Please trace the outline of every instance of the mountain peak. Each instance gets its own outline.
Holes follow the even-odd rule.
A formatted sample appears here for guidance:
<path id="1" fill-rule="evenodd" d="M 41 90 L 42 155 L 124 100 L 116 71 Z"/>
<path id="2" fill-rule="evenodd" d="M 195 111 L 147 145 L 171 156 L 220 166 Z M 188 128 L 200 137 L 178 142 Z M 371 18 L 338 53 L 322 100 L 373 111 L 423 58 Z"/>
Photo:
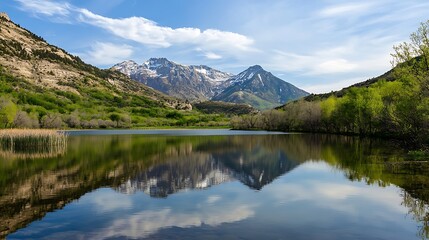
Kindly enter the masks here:
<path id="1" fill-rule="evenodd" d="M 225 84 L 229 86 L 219 94 L 215 96 L 212 100 L 248 104 L 260 110 L 272 108 L 280 105 L 290 100 L 294 100 L 307 95 L 308 93 L 283 80 L 276 77 L 258 65 L 254 65 L 230 79 Z"/>
<path id="2" fill-rule="evenodd" d="M 170 62 L 167 58 L 163 57 L 153 57 L 148 60 L 150 61 L 165 62 Z"/>
<path id="3" fill-rule="evenodd" d="M 138 65 L 135 61 L 131 60 L 127 60 L 122 62 L 121 62 L 114 65 L 113 68 L 127 66 L 137 66 L 135 65 L 139 66 Z"/>
<path id="4" fill-rule="evenodd" d="M 164 57 L 159 57 L 161 58 L 150 58 L 147 62 L 162 63 L 173 63 L 173 62 Z"/>
<path id="5" fill-rule="evenodd" d="M 112 69 L 119 71 L 127 75 L 129 75 L 139 67 L 139 66 L 135 61 L 131 60 L 127 60 L 113 66 Z"/>
<path id="6" fill-rule="evenodd" d="M 151 70 L 156 69 L 160 67 L 170 67 L 176 64 L 172 62 L 166 58 L 160 57 L 162 58 L 151 58 L 142 65 L 144 65 L 148 67 L 146 68 L 153 69 Z"/>
<path id="7" fill-rule="evenodd" d="M 128 60 L 124 61 L 121 63 L 119 64 L 127 64 L 138 65 L 135 61 L 131 60 Z"/>
<path id="8" fill-rule="evenodd" d="M 258 75 L 260 79 L 260 77 L 259 73 L 267 72 L 259 65 L 255 65 L 250 67 L 249 68 L 230 79 L 233 81 L 231 83 L 233 84 L 238 83 L 242 83 L 248 81 L 249 81 Z"/>
<path id="9" fill-rule="evenodd" d="M 265 71 L 260 65 L 256 65 L 249 67 L 246 71 L 256 72 L 258 71 L 262 71 L 260 70 Z"/>

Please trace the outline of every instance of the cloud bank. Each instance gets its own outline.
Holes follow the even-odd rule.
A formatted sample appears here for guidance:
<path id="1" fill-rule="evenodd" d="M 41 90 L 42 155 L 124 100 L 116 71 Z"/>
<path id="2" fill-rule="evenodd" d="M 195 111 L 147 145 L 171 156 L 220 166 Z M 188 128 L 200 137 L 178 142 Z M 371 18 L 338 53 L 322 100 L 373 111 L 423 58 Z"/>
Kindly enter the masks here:
<path id="1" fill-rule="evenodd" d="M 173 28 L 165 26 L 160 26 L 155 22 L 143 17 L 132 17 L 117 19 L 105 17 L 94 13 L 87 9 L 79 8 L 67 3 L 55 2 L 48 0 L 15 0 L 21 4 L 21 9 L 25 11 L 31 12 L 36 15 L 41 15 L 51 17 L 67 17 L 69 21 L 73 21 L 87 24 L 104 30 L 119 38 L 129 41 L 141 44 L 147 47 L 156 48 L 185 47 L 192 49 L 200 49 L 204 52 L 203 56 L 207 59 L 221 59 L 225 53 L 232 55 L 239 55 L 245 52 L 254 51 L 252 46 L 254 42 L 251 38 L 237 33 L 212 29 L 202 30 L 198 28 Z M 116 46 L 112 44 L 100 43 L 96 43 L 89 52 L 83 57 L 95 64 L 101 65 L 117 63 L 119 59 L 123 59 L 134 54 L 128 45 L 121 44 Z M 122 51 L 118 48 L 125 46 Z"/>

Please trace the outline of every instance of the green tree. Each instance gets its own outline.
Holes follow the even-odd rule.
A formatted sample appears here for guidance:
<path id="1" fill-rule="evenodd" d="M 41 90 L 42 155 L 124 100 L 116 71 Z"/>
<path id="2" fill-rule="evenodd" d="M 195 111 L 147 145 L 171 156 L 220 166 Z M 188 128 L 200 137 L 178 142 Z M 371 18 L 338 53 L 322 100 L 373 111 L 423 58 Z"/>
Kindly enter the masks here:
<path id="1" fill-rule="evenodd" d="M 400 133 L 410 139 L 414 139 L 419 142 L 428 140 L 429 112 L 428 100 L 429 96 L 429 20 L 420 25 L 417 31 L 411 34 L 409 43 L 405 42 L 393 47 L 395 51 L 392 55 L 393 58 L 392 63 L 395 67 L 395 77 L 402 82 L 402 91 L 394 109 L 395 113 L 396 121 L 400 129 Z"/>
<path id="2" fill-rule="evenodd" d="M 324 126 L 325 131 L 331 132 L 334 131 L 338 131 L 338 129 L 336 129 L 338 125 L 335 124 L 335 119 L 333 115 L 337 109 L 338 105 L 338 101 L 336 96 L 332 95 L 330 97 L 325 100 L 321 102 L 321 120 Z"/>
<path id="3" fill-rule="evenodd" d="M 18 109 L 16 105 L 10 98 L 6 97 L 0 97 L 0 127 L 3 128 L 7 128 L 12 126 L 14 120 L 17 113 Z"/>
<path id="4" fill-rule="evenodd" d="M 367 88 L 363 93 L 363 101 L 361 119 L 360 121 L 363 126 L 364 133 L 368 133 L 373 134 L 379 128 L 376 128 L 379 124 L 381 113 L 383 109 L 383 102 L 382 97 L 378 88 Z"/>
<path id="5" fill-rule="evenodd" d="M 418 29 L 418 30 L 410 35 L 410 42 L 405 42 L 398 45 L 394 46 L 394 51 L 395 51 L 392 55 L 393 58 L 392 63 L 394 67 L 397 67 L 399 75 L 402 80 L 417 81 L 423 88 L 425 94 L 428 94 L 429 88 L 429 77 L 427 73 L 429 72 L 429 20 L 422 23 Z"/>

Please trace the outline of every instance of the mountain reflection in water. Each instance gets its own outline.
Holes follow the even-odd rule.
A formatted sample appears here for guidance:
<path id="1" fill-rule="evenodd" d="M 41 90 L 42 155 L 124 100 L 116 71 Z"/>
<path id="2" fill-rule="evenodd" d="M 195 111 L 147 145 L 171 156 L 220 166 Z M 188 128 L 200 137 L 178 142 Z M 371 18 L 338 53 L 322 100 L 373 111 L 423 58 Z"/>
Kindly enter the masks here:
<path id="1" fill-rule="evenodd" d="M 291 170 L 300 163 L 289 159 L 282 150 L 273 151 L 267 148 L 267 144 L 271 144 L 274 140 L 266 136 L 262 137 L 253 137 L 249 136 L 245 138 L 250 141 L 250 145 L 244 146 L 241 140 L 244 137 L 227 138 L 218 142 L 209 141 L 200 143 L 194 148 L 192 144 L 188 144 L 178 145 L 179 152 L 171 151 L 169 156 L 163 157 L 164 161 L 150 167 L 133 178 L 129 179 L 118 187 L 119 191 L 125 193 L 132 193 L 138 190 L 143 191 L 149 194 L 153 197 L 166 197 L 170 194 L 183 190 L 196 189 L 202 189 L 229 181 L 238 180 L 253 189 L 261 189 L 264 185 L 268 184 L 277 177 Z"/>
<path id="2" fill-rule="evenodd" d="M 320 161 L 341 172 L 351 181 L 361 181 L 383 187 L 393 184 L 401 188 L 403 199 L 402 204 L 409 209 L 409 213 L 419 225 L 417 234 L 423 238 L 427 238 L 428 231 L 429 169 L 426 163 L 412 164 L 403 161 L 403 152 L 385 142 L 337 136 L 293 134 L 289 135 L 191 136 L 154 136 L 128 135 L 74 136 L 70 137 L 67 152 L 63 155 L 47 158 L 7 159 L 5 155 L 0 162 L 0 237 L 4 237 L 38 219 L 42 219 L 48 212 L 63 208 L 69 203 L 96 189 L 108 187 L 125 194 L 137 194 L 143 192 L 154 198 L 169 198 L 174 193 L 196 189 L 206 189 L 222 183 L 232 183 L 238 181 L 251 189 L 259 191 L 279 177 L 289 173 L 304 163 Z M 198 226 L 198 220 L 215 227 L 222 222 L 237 222 L 255 214 L 250 205 L 243 204 L 240 209 L 226 208 L 220 213 L 226 218 L 227 213 L 235 213 L 237 218 L 229 217 L 230 220 L 220 222 L 212 218 L 189 216 L 179 224 L 167 224 L 161 228 L 175 226 Z M 168 216 L 171 221 L 179 215 L 172 215 L 171 209 L 161 209 L 157 211 L 144 211 L 144 219 L 164 221 L 161 216 Z M 211 196 L 207 202 L 214 202 L 219 200 L 221 196 Z M 119 229 L 122 224 L 116 222 Z M 107 235 L 103 237 L 111 237 L 116 235 Z M 192 219 L 198 219 L 195 223 Z"/>

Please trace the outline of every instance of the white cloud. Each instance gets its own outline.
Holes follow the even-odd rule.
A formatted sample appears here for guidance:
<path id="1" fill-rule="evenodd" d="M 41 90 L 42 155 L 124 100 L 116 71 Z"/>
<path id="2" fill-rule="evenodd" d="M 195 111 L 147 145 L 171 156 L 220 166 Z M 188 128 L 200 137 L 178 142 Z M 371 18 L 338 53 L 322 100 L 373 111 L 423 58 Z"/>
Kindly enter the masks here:
<path id="1" fill-rule="evenodd" d="M 121 38 L 134 41 L 148 46 L 166 48 L 175 45 L 194 45 L 204 50 L 237 51 L 252 51 L 253 40 L 243 35 L 231 32 L 209 29 L 203 31 L 197 28 L 174 28 L 160 26 L 156 23 L 143 17 L 132 17 L 120 19 L 107 18 L 93 13 L 86 9 L 80 9 L 79 20 L 88 24 L 104 29 Z M 215 57 L 220 58 L 218 54 L 210 54 L 209 57 Z"/>
<path id="2" fill-rule="evenodd" d="M 67 3 L 59 2 L 60 3 L 47 0 L 37 0 L 39 1 L 31 0 L 14 0 L 20 3 L 21 5 L 22 10 L 34 13 L 35 14 L 40 14 L 48 16 L 65 16 L 69 15 L 71 10 L 71 6 Z"/>
<path id="3" fill-rule="evenodd" d="M 99 65 L 112 65 L 122 61 L 125 59 L 129 59 L 133 53 L 133 47 L 125 44 L 116 45 L 111 43 L 96 42 L 92 47 L 92 49 L 86 53 L 81 54 L 83 59 L 89 62 Z"/>
<path id="4" fill-rule="evenodd" d="M 367 13 L 369 9 L 374 7 L 374 3 L 349 3 L 345 4 L 341 4 L 330 6 L 321 10 L 319 13 L 320 16 L 325 17 L 330 17 L 345 16 L 343 15 L 349 16 L 353 14 Z"/>
<path id="5" fill-rule="evenodd" d="M 212 204 L 219 201 L 219 199 L 220 201 L 222 197 L 218 195 L 212 195 L 208 197 L 206 202 L 209 204 Z"/>
<path id="6" fill-rule="evenodd" d="M 217 226 L 224 223 L 231 223 L 243 220 L 254 215 L 254 212 L 250 206 L 244 205 L 232 208 L 228 207 L 219 209 L 206 207 L 194 212 L 175 212 L 168 208 L 157 211 L 144 211 L 133 214 L 125 218 L 114 220 L 110 226 L 98 234 L 94 239 L 103 239 L 115 237 L 139 238 L 148 236 L 157 232 L 162 229 L 172 227 L 188 228 L 201 226 L 203 223 L 212 226 Z"/>
<path id="7" fill-rule="evenodd" d="M 100 213 L 111 212 L 123 209 L 127 209 L 132 207 L 132 203 L 129 197 L 125 195 L 119 194 L 107 189 L 100 189 L 93 193 L 97 196 L 89 199 L 91 200 L 91 204 L 95 205 L 94 209 L 96 209 L 96 211 Z"/>
<path id="8" fill-rule="evenodd" d="M 358 68 L 357 63 L 351 62 L 343 57 L 341 57 L 341 54 L 336 54 L 335 51 L 330 51 L 316 52 L 312 55 L 300 55 L 292 53 L 288 53 L 277 50 L 273 53 L 274 57 L 271 58 L 271 62 L 267 62 L 266 65 L 275 70 L 300 71 L 305 72 L 305 75 L 320 75 L 340 73 L 349 72 Z"/>
<path id="9" fill-rule="evenodd" d="M 143 17 L 131 17 L 118 19 L 102 16 L 94 13 L 87 9 L 79 8 L 69 4 L 63 3 L 57 3 L 47 0 L 38 1 L 34 0 L 15 0 L 20 3 L 22 8 L 27 11 L 52 17 L 67 17 L 69 21 L 77 21 L 88 24 L 107 31 L 115 36 L 127 41 L 131 41 L 151 48 L 166 48 L 175 47 L 189 49 L 199 48 L 203 53 L 205 58 L 211 60 L 216 60 L 224 58 L 224 56 L 239 56 L 248 52 L 256 51 L 253 47 L 254 41 L 250 38 L 241 34 L 228 31 L 223 31 L 216 29 L 210 29 L 202 30 L 198 28 L 173 28 L 166 26 L 160 26 L 155 22 Z M 104 56 L 98 50 L 106 46 L 95 46 L 98 48 L 94 50 L 88 55 L 94 55 L 88 60 L 96 60 L 90 62 L 96 64 L 107 64 L 112 57 L 112 54 L 106 53 L 109 56 Z M 129 52 L 129 48 L 126 52 L 116 52 L 122 54 L 117 56 L 119 58 Z M 102 60 L 105 57 L 106 61 Z"/>
<path id="10" fill-rule="evenodd" d="M 378 186 L 369 186 L 364 183 L 354 182 L 355 183 L 343 182 L 338 182 L 335 180 L 319 181 L 321 180 L 306 180 L 299 183 L 289 182 L 278 183 L 274 185 L 267 186 L 263 191 L 265 191 L 274 198 L 273 204 L 282 204 L 300 201 L 312 201 L 317 205 L 324 208 L 356 214 L 360 213 L 360 205 L 351 203 L 351 201 L 365 202 L 384 207 L 383 208 L 385 212 L 387 210 L 398 213 L 406 213 L 407 209 L 401 205 L 403 199 L 397 192 L 401 190 L 398 187 L 392 186 L 381 188 Z M 301 171 L 302 167 L 306 171 L 312 171 L 312 175 L 327 174 L 326 171 L 333 169 L 328 164 L 321 162 L 306 162 L 298 167 L 295 171 Z M 388 219 L 392 216 L 383 213 L 378 215 Z"/>
<path id="11" fill-rule="evenodd" d="M 339 58 L 340 59 L 332 59 L 320 62 L 313 67 L 313 71 L 310 73 L 316 75 L 321 74 L 340 73 L 349 72 L 357 68 L 357 65 L 350 62 L 348 60 Z"/>
<path id="12" fill-rule="evenodd" d="M 222 56 L 212 52 L 208 52 L 203 55 L 208 59 L 216 60 L 218 59 L 222 59 Z"/>
<path id="13" fill-rule="evenodd" d="M 341 85 L 344 83 L 349 84 L 367 80 L 368 76 L 375 77 L 390 68 L 389 60 L 390 56 L 392 38 L 388 36 L 381 37 L 377 34 L 369 34 L 365 35 L 350 37 L 345 41 L 340 44 L 334 42 L 326 44 L 326 46 L 313 51 L 309 51 L 309 54 L 299 54 L 291 52 L 287 52 L 280 49 L 276 49 L 269 53 L 272 57 L 261 58 L 266 60 L 263 65 L 270 69 L 278 72 L 299 74 L 303 78 L 316 78 L 320 79 L 318 83 L 304 84 L 300 84 L 301 87 L 306 86 L 306 90 L 311 91 L 315 89 L 327 89 L 328 91 L 337 90 L 347 86 Z M 327 87 L 320 88 L 323 84 Z M 329 81 L 326 80 L 329 75 Z M 332 87 L 341 87 L 339 88 L 330 88 Z"/>
<path id="14" fill-rule="evenodd" d="M 337 81 L 330 82 L 326 81 L 322 81 L 319 83 L 315 84 L 311 84 L 302 86 L 302 88 L 311 93 L 328 93 L 333 90 L 340 90 L 344 88 L 352 85 L 358 82 L 360 82 L 370 78 L 371 77 L 359 77 L 357 78 L 353 78 Z"/>

